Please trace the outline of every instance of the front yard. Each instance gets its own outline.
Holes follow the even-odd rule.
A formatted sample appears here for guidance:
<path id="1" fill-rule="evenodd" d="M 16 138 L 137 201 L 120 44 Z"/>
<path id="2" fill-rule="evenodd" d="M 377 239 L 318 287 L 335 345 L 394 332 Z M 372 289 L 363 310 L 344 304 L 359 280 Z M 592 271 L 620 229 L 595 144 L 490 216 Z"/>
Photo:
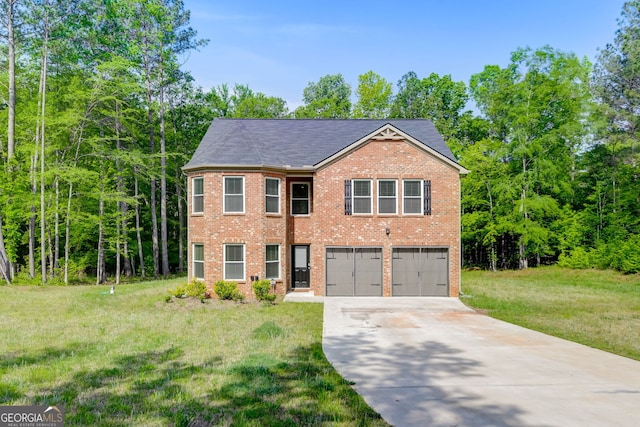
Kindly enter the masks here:
<path id="1" fill-rule="evenodd" d="M 118 286 L 113 296 L 105 286 L 51 287 L 0 287 L 0 340 L 2 347 L 0 366 L 0 405 L 62 405 L 65 411 L 65 425 L 100 425 L 104 426 L 151 425 L 206 426 L 210 425 L 275 426 L 387 426 L 334 370 L 323 355 L 321 343 L 322 321 L 322 304 L 281 303 L 273 307 L 255 303 L 240 304 L 193 300 L 176 300 L 168 304 L 163 297 L 185 279 Z"/>

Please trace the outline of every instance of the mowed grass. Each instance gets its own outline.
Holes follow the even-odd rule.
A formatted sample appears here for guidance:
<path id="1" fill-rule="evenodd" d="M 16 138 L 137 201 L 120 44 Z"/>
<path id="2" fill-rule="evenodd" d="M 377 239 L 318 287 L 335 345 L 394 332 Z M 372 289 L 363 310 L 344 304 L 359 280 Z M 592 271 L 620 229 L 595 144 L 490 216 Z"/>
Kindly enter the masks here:
<path id="1" fill-rule="evenodd" d="M 118 286 L 113 296 L 105 286 L 52 287 L 28 287 L 0 286 L 0 405 L 63 405 L 65 412 L 65 425 L 118 426 L 138 425 L 147 426 L 387 426 L 337 373 L 326 360 L 321 348 L 322 304 L 281 303 L 273 307 L 255 303 L 237 304 L 216 301 L 182 300 L 166 303 L 163 297 L 185 279 Z"/>
<path id="2" fill-rule="evenodd" d="M 490 272 L 486 271 L 465 271 L 462 276 L 462 288 L 464 295 L 460 299 L 469 306 L 487 311 L 490 316 L 529 328 L 631 358 L 640 360 L 640 275 L 624 275 L 611 271 L 562 269 L 558 267 L 542 267 L 519 271 Z"/>

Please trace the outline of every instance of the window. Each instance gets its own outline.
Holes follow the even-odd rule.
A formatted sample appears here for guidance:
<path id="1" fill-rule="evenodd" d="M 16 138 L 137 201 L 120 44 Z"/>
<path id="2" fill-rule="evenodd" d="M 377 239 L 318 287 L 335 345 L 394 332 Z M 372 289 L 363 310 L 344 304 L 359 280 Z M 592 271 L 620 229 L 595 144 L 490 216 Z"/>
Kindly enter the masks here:
<path id="1" fill-rule="evenodd" d="M 378 180 L 378 214 L 397 214 L 397 186 L 395 180 Z"/>
<path id="2" fill-rule="evenodd" d="M 422 189 L 423 187 L 422 180 L 403 180 L 403 214 L 423 214 L 423 198 Z"/>
<path id="3" fill-rule="evenodd" d="M 266 245 L 266 279 L 276 279 L 280 277 L 280 246 L 276 244 L 277 245 Z"/>
<path id="4" fill-rule="evenodd" d="M 244 177 L 238 177 L 226 176 L 224 179 L 224 207 L 223 209 L 224 213 L 244 213 Z"/>
<path id="5" fill-rule="evenodd" d="M 241 244 L 231 244 L 227 245 L 224 245 L 224 280 L 244 280 L 245 276 L 245 247 Z"/>
<path id="6" fill-rule="evenodd" d="M 372 214 L 372 201 L 371 180 L 353 180 L 353 214 Z"/>
<path id="7" fill-rule="evenodd" d="M 197 177 L 192 179 L 192 213 L 203 213 L 204 205 L 204 177 Z"/>
<path id="8" fill-rule="evenodd" d="M 292 215 L 308 215 L 310 211 L 309 183 L 291 183 L 291 211 Z"/>
<path id="9" fill-rule="evenodd" d="M 265 182 L 266 212 L 269 213 L 280 213 L 280 180 L 272 178 L 266 178 Z"/>
<path id="10" fill-rule="evenodd" d="M 199 279 L 204 279 L 204 248 L 203 244 L 193 244 L 192 249 L 192 274 L 194 278 Z"/>

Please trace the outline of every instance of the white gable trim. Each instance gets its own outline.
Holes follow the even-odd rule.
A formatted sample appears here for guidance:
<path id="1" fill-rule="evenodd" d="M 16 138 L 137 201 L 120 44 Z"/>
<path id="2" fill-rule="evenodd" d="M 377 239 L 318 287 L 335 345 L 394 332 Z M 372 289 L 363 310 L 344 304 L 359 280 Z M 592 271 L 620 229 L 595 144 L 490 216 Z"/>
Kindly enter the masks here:
<path id="1" fill-rule="evenodd" d="M 391 141 L 404 140 L 410 143 L 419 149 L 431 155 L 446 164 L 455 169 L 461 174 L 467 174 L 470 172 L 459 164 L 429 147 L 425 144 L 405 133 L 391 124 L 388 123 L 375 131 L 364 136 L 360 139 L 344 148 L 338 152 L 318 163 L 314 166 L 319 169 L 343 157 L 356 150 L 361 146 L 372 140 L 380 141 L 389 140 Z"/>

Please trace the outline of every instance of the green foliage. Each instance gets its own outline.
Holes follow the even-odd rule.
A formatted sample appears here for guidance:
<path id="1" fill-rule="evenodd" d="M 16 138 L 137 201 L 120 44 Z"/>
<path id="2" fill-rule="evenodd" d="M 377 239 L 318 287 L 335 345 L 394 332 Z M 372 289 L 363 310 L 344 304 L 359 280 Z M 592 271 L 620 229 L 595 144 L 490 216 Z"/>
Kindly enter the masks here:
<path id="1" fill-rule="evenodd" d="M 441 76 L 432 72 L 428 77 L 421 79 L 413 72 L 408 72 L 398 82 L 398 91 L 391 106 L 391 117 L 398 118 L 426 118 L 431 120 L 446 140 L 457 135 L 457 125 L 469 97 L 467 93 L 466 86 L 463 82 L 454 82 L 450 75 Z"/>
<path id="2" fill-rule="evenodd" d="M 356 95 L 358 99 L 354 106 L 353 113 L 353 118 L 376 119 L 388 118 L 392 97 L 392 85 L 382 77 L 372 71 L 368 71 L 367 73 L 363 74 L 358 77 L 359 84 L 356 90 Z"/>
<path id="3" fill-rule="evenodd" d="M 569 254 L 562 254 L 559 259 L 558 264 L 563 267 L 582 269 L 590 268 L 607 269 L 613 269 L 626 274 L 634 274 L 640 272 L 640 235 L 634 235 L 622 241 L 603 242 L 594 248 L 585 248 L 581 246 L 577 247 L 569 252 Z"/>
<path id="4" fill-rule="evenodd" d="M 303 99 L 305 105 L 295 110 L 295 118 L 349 118 L 351 114 L 351 86 L 346 82 L 341 74 L 335 75 L 328 75 L 321 77 L 317 83 L 310 82 L 303 92 Z"/>
<path id="5" fill-rule="evenodd" d="M 270 280 L 261 280 L 253 282 L 252 287 L 257 300 L 260 301 L 272 302 L 276 300 L 276 295 L 270 293 L 271 284 L 270 286 Z"/>
<path id="6" fill-rule="evenodd" d="M 169 291 L 170 295 L 171 295 L 177 298 L 184 298 L 188 297 L 201 299 L 202 300 L 209 297 L 206 285 L 203 281 L 199 281 L 194 278 L 192 281 L 186 284 L 178 286 L 173 290 Z"/>
<path id="7" fill-rule="evenodd" d="M 218 297 L 222 300 L 232 300 L 237 302 L 244 300 L 244 296 L 239 291 L 237 282 L 221 280 L 214 283 L 214 291 Z"/>

